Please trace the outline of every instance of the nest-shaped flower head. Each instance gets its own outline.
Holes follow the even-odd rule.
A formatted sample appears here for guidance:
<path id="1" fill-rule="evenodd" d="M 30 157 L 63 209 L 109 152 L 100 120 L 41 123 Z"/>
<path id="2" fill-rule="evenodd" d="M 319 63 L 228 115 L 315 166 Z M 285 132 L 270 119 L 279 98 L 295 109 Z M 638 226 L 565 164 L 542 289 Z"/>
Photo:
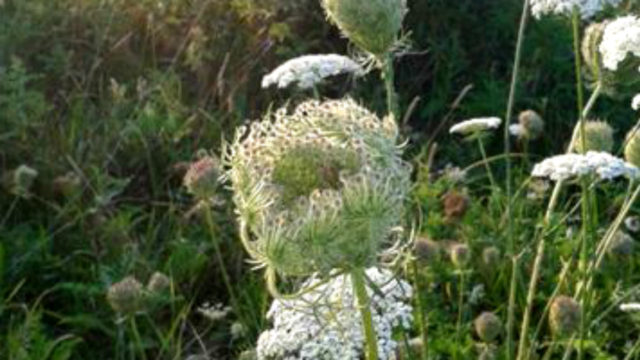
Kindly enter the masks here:
<path id="1" fill-rule="evenodd" d="M 575 141 L 572 147 L 577 153 L 584 153 L 589 151 L 606 152 L 611 153 L 614 146 L 614 130 L 609 124 L 603 121 L 586 121 L 584 125 L 584 135 L 582 132 L 580 127 L 575 140 Z"/>
<path id="2" fill-rule="evenodd" d="M 361 49 L 377 57 L 381 57 L 392 49 L 397 44 L 399 33 L 402 28 L 402 23 L 407 12 L 406 0 L 322 0 L 322 4 L 330 20 L 340 29 L 342 33 Z"/>
<path id="3" fill-rule="evenodd" d="M 282 109 L 260 121 L 238 131 L 234 142 L 226 150 L 227 176 L 231 183 L 245 247 L 256 262 L 286 275 L 306 275 L 316 272 L 327 273 L 334 268 L 346 270 L 372 265 L 379 251 L 401 221 L 404 201 L 410 186 L 410 167 L 400 157 L 401 149 L 397 144 L 397 127 L 391 119 L 380 120 L 376 115 L 361 107 L 351 99 L 322 102 L 311 101 L 301 104 L 291 114 Z"/>

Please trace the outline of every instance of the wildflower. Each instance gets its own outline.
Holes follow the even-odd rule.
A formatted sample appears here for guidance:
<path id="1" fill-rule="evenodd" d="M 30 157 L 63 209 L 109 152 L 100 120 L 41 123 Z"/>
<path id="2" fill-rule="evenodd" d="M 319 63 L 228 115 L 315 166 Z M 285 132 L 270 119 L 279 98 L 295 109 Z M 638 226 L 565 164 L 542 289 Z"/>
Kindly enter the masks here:
<path id="1" fill-rule="evenodd" d="M 623 311 L 627 312 L 628 311 L 640 311 L 640 303 L 627 303 L 625 304 L 621 304 L 620 306 L 620 310 Z"/>
<path id="2" fill-rule="evenodd" d="M 11 193 L 19 197 L 26 198 L 30 196 L 30 191 L 34 184 L 36 179 L 39 175 L 38 171 L 27 165 L 21 165 L 4 176 L 3 181 L 5 188 Z"/>
<path id="3" fill-rule="evenodd" d="M 602 61 L 605 68 L 615 71 L 619 68 L 620 64 L 627 59 L 629 54 L 631 54 L 636 57 L 640 57 L 640 19 L 632 15 L 620 17 L 608 23 L 605 28 L 599 48 L 602 57 Z M 635 68 L 637 72 L 637 66 Z"/>
<path id="4" fill-rule="evenodd" d="M 474 327 L 479 338 L 484 342 L 489 343 L 495 340 L 499 336 L 502 331 L 502 323 L 498 317 L 494 313 L 490 312 L 484 312 L 474 320 Z"/>
<path id="5" fill-rule="evenodd" d="M 527 198 L 535 201 L 544 199 L 545 195 L 546 195 L 550 188 L 549 182 L 543 179 L 533 179 L 528 185 Z"/>
<path id="6" fill-rule="evenodd" d="M 451 260 L 455 266 L 459 268 L 463 268 L 469 263 L 471 256 L 469 247 L 465 244 L 454 244 L 451 248 L 451 252 L 450 254 Z"/>
<path id="7" fill-rule="evenodd" d="M 315 275 L 303 284 L 303 289 L 307 289 L 299 299 L 291 300 L 274 300 L 266 316 L 273 322 L 273 328 L 262 333 L 258 339 L 257 352 L 259 360 L 276 359 L 284 358 L 306 360 L 322 359 L 327 360 L 358 360 L 362 358 L 365 339 L 361 323 L 361 317 L 348 274 L 337 276 L 323 283 L 319 276 Z M 379 360 L 393 359 L 398 345 L 393 336 L 395 330 L 409 330 L 412 322 L 412 309 L 410 302 L 412 287 L 403 280 L 395 278 L 391 272 L 385 269 L 369 268 L 366 272 L 367 276 L 378 289 L 374 291 L 372 287 L 368 287 L 373 324 L 378 344 Z"/>
<path id="8" fill-rule="evenodd" d="M 612 241 L 608 249 L 609 253 L 617 257 L 626 257 L 632 254 L 634 249 L 635 245 L 633 238 L 629 235 L 624 232 L 619 230 L 614 236 Z"/>
<path id="9" fill-rule="evenodd" d="M 601 121 L 586 121 L 584 124 L 584 137 L 581 130 L 579 131 L 572 148 L 579 153 L 590 151 L 612 152 L 614 144 L 613 133 L 613 128 L 608 123 Z M 583 137 L 585 146 L 583 148 Z"/>
<path id="10" fill-rule="evenodd" d="M 448 163 L 442 171 L 442 177 L 454 184 L 461 183 L 465 180 L 466 176 L 466 172 L 458 167 Z"/>
<path id="11" fill-rule="evenodd" d="M 414 251 L 417 259 L 422 262 L 429 263 L 439 260 L 441 253 L 441 248 L 439 244 L 427 238 L 420 237 L 415 240 L 414 247 Z"/>
<path id="12" fill-rule="evenodd" d="M 479 305 L 485 297 L 486 296 L 486 292 L 484 284 L 478 284 L 472 287 L 469 297 L 468 302 L 468 303 L 475 306 L 475 305 Z"/>
<path id="13" fill-rule="evenodd" d="M 204 316 L 206 318 L 213 322 L 218 322 L 226 318 L 232 310 L 232 308 L 228 306 L 224 306 L 221 302 L 213 305 L 207 302 L 201 306 L 197 308 L 197 312 Z"/>
<path id="14" fill-rule="evenodd" d="M 469 206 L 470 200 L 468 196 L 455 190 L 450 190 L 444 195 L 442 199 L 442 203 L 444 208 L 445 217 L 448 221 L 457 220 L 463 217 L 467 211 Z"/>
<path id="15" fill-rule="evenodd" d="M 341 31 L 345 36 L 361 49 L 377 57 L 381 57 L 391 50 L 398 41 L 398 35 L 401 30 L 404 18 L 408 11 L 406 0 L 369 0 L 365 2 L 358 0 L 322 0 L 322 5 L 328 17 Z"/>
<path id="16" fill-rule="evenodd" d="M 537 177 L 545 177 L 554 181 L 570 179 L 588 175 L 595 176 L 601 180 L 608 180 L 623 176 L 632 179 L 636 179 L 640 174 L 640 170 L 635 166 L 609 154 L 604 152 L 596 152 L 590 151 L 585 154 L 567 154 L 554 156 L 546 159 L 535 165 L 532 172 L 532 176 Z"/>
<path id="17" fill-rule="evenodd" d="M 554 334 L 562 336 L 566 335 L 570 335 L 576 331 L 579 327 L 581 322 L 581 307 L 575 300 L 569 297 L 561 295 L 554 299 L 551 305 L 549 313 L 549 320 L 550 326 Z"/>
<path id="18" fill-rule="evenodd" d="M 405 200 L 410 186 L 410 166 L 400 158 L 401 149 L 397 145 L 397 126 L 389 119 L 382 120 L 350 99 L 324 102 L 311 101 L 303 103 L 291 114 L 281 110 L 261 121 L 253 123 L 250 129 L 240 129 L 233 144 L 228 146 L 225 161 L 230 168 L 225 177 L 230 180 L 241 227 L 252 233 L 254 240 L 243 239 L 245 247 L 256 262 L 286 275 L 302 276 L 317 272 L 325 273 L 334 268 L 363 268 L 374 264 L 380 250 L 401 223 Z"/>
<path id="19" fill-rule="evenodd" d="M 147 290 L 152 293 L 161 294 L 166 292 L 170 290 L 171 286 L 171 279 L 166 275 L 160 272 L 155 272 L 151 277 L 148 282 L 147 286 Z"/>
<path id="20" fill-rule="evenodd" d="M 469 135 L 481 132 L 486 130 L 490 130 L 495 129 L 499 127 L 502 121 L 500 118 L 494 117 L 489 117 L 485 118 L 477 118 L 466 120 L 454 125 L 450 129 L 450 133 L 453 134 L 455 133 L 465 135 Z"/>
<path id="21" fill-rule="evenodd" d="M 635 127 L 626 135 L 626 144 L 624 148 L 624 156 L 626 161 L 636 166 L 640 166 L 640 129 Z"/>
<path id="22" fill-rule="evenodd" d="M 327 55 L 306 55 L 292 59 L 279 66 L 274 70 L 262 79 L 262 87 L 265 88 L 275 84 L 280 88 L 285 88 L 295 82 L 300 89 L 306 89 L 313 88 L 327 78 L 341 74 L 347 74 L 351 73 L 357 76 L 364 75 L 365 71 L 359 64 L 347 57 L 335 54 L 329 54 Z"/>
<path id="23" fill-rule="evenodd" d="M 592 17 L 609 5 L 616 6 L 623 0 L 531 0 L 531 10 L 534 17 L 538 19 L 546 15 L 557 15 L 570 16 L 575 8 L 579 13 L 582 19 L 588 19 Z"/>
<path id="24" fill-rule="evenodd" d="M 632 232 L 635 233 L 639 231 L 640 231 L 640 218 L 636 216 L 630 216 L 625 219 L 624 223 L 627 229 Z"/>
<path id="25" fill-rule="evenodd" d="M 107 291 L 107 300 L 114 311 L 123 314 L 130 314 L 139 310 L 144 294 L 142 285 L 134 276 L 128 276 L 119 282 L 112 284 Z"/>
<path id="26" fill-rule="evenodd" d="M 218 179 L 220 174 L 219 161 L 211 156 L 203 156 L 202 158 L 191 164 L 183 180 L 183 185 L 187 188 L 188 192 L 200 199 L 212 199 L 215 195 L 218 184 Z"/>

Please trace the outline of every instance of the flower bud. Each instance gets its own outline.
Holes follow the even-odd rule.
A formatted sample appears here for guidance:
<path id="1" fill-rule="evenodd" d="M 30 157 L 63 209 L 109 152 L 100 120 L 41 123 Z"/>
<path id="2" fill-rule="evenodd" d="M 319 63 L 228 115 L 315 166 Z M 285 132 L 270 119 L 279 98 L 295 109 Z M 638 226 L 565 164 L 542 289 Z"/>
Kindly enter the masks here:
<path id="1" fill-rule="evenodd" d="M 549 312 L 549 320 L 550 326 L 554 334 L 562 336 L 569 335 L 577 331 L 581 323 L 581 307 L 573 298 L 566 296 L 559 296 L 554 299 Z"/>
<path id="2" fill-rule="evenodd" d="M 601 121 L 587 121 L 584 125 L 584 132 L 585 130 L 584 139 L 585 139 L 584 143 L 585 147 L 583 147 L 583 136 L 581 126 L 578 130 L 578 135 L 575 140 L 573 148 L 576 153 L 584 153 L 591 151 L 605 152 L 610 153 L 613 149 L 614 144 L 613 133 L 613 128 L 605 122 Z"/>
<path id="3" fill-rule="evenodd" d="M 139 310 L 143 296 L 143 286 L 134 276 L 128 276 L 119 282 L 112 284 L 108 290 L 107 295 L 107 300 L 113 309 L 115 311 L 122 314 L 129 314 Z"/>
<path id="4" fill-rule="evenodd" d="M 342 33 L 361 49 L 377 57 L 381 57 L 392 49 L 396 44 L 403 20 L 407 12 L 406 0 L 322 0 L 322 4 L 329 19 L 340 29 Z"/>
<path id="5" fill-rule="evenodd" d="M 151 277 L 148 282 L 147 286 L 147 290 L 152 293 L 158 294 L 162 294 L 168 292 L 171 288 L 171 279 L 166 275 L 160 272 L 155 272 Z"/>
<path id="6" fill-rule="evenodd" d="M 74 172 L 70 172 L 64 175 L 56 177 L 53 181 L 52 188 L 53 186 L 53 192 L 58 196 L 62 198 L 72 198 L 78 196 L 82 191 L 82 181 Z"/>
<path id="7" fill-rule="evenodd" d="M 519 135 L 523 138 L 534 140 L 540 137 L 544 130 L 544 122 L 541 116 L 536 112 L 532 110 L 525 110 L 519 114 L 519 124 L 521 125 L 522 133 Z"/>
<path id="8" fill-rule="evenodd" d="M 11 171 L 4 177 L 3 182 L 6 189 L 13 194 L 20 197 L 28 197 L 31 189 L 38 175 L 38 171 L 24 164 Z"/>
<path id="9" fill-rule="evenodd" d="M 627 135 L 626 139 L 626 143 L 624 151 L 625 160 L 630 163 L 640 168 L 640 129 L 633 128 Z"/>
<path id="10" fill-rule="evenodd" d="M 484 312 L 474 320 L 474 326 L 477 334 L 480 339 L 484 342 L 489 343 L 495 340 L 499 336 L 502 331 L 502 323 L 498 317 L 494 313 L 490 312 Z"/>
<path id="11" fill-rule="evenodd" d="M 183 180 L 183 184 L 192 195 L 198 198 L 208 200 L 215 196 L 216 191 L 218 184 L 218 179 L 220 174 L 219 167 L 219 161 L 211 156 L 205 156 L 191 164 Z"/>
<path id="12" fill-rule="evenodd" d="M 439 244 L 427 238 L 420 237 L 415 240 L 414 247 L 414 252 L 416 257 L 420 262 L 429 263 L 439 260 L 441 253 L 441 248 Z"/>
<path id="13" fill-rule="evenodd" d="M 449 190 L 443 197 L 442 201 L 444 209 L 445 217 L 448 221 L 458 220 L 463 217 L 466 213 L 468 209 L 470 201 L 469 197 L 464 194 L 459 192 L 455 190 Z"/>
<path id="14" fill-rule="evenodd" d="M 471 256 L 469 247 L 465 244 L 456 244 L 451 247 L 451 255 L 450 253 L 451 260 L 456 267 L 460 268 L 464 268 L 469 262 Z"/>
<path id="15" fill-rule="evenodd" d="M 491 246 L 484 249 L 482 255 L 482 260 L 484 265 L 490 268 L 494 268 L 498 266 L 500 262 L 501 256 L 500 250 L 496 247 L 495 246 Z"/>

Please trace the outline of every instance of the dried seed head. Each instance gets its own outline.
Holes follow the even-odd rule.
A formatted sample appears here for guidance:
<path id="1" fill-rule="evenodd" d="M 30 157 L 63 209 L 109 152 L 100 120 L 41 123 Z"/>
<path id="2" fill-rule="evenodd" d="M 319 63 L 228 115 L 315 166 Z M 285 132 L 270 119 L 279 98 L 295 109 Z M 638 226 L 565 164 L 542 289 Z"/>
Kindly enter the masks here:
<path id="1" fill-rule="evenodd" d="M 451 247 L 451 260 L 455 266 L 459 268 L 463 268 L 467 266 L 470 260 L 471 255 L 469 247 L 465 244 L 456 244 Z"/>
<path id="2" fill-rule="evenodd" d="M 220 165 L 218 160 L 211 156 L 205 156 L 191 164 L 183 180 L 183 184 L 192 195 L 200 199 L 207 200 L 212 198 L 215 196 L 218 185 L 218 179 L 220 175 Z"/>
<path id="3" fill-rule="evenodd" d="M 474 326 L 477 334 L 480 339 L 484 342 L 489 343 L 495 340 L 499 336 L 502 331 L 502 322 L 494 313 L 490 312 L 484 312 L 474 320 Z"/>
<path id="4" fill-rule="evenodd" d="M 608 252 L 612 255 L 616 257 L 627 257 L 633 254 L 635 243 L 632 237 L 626 233 L 620 230 L 616 232 L 608 249 Z"/>
<path id="5" fill-rule="evenodd" d="M 601 121 L 587 121 L 584 125 L 585 134 L 584 137 L 585 141 L 584 142 L 585 147 L 583 147 L 583 135 L 581 131 L 578 132 L 573 148 L 578 153 L 585 153 L 589 151 L 605 152 L 610 153 L 613 149 L 614 144 L 613 133 L 613 128 L 608 123 Z"/>
<path id="6" fill-rule="evenodd" d="M 570 297 L 562 295 L 555 298 L 550 308 L 549 319 L 550 327 L 555 335 L 563 336 L 570 335 L 575 332 L 579 328 L 581 321 L 581 307 L 575 300 Z"/>
<path id="7" fill-rule="evenodd" d="M 640 168 L 640 130 L 633 128 L 627 135 L 626 139 L 626 143 L 624 151 L 625 160 L 630 163 Z"/>
<path id="8" fill-rule="evenodd" d="M 521 125 L 522 133 L 519 135 L 523 138 L 534 140 L 540 137 L 544 130 L 544 122 L 541 116 L 536 112 L 532 110 L 525 110 L 519 114 L 519 124 Z"/>
<path id="9" fill-rule="evenodd" d="M 147 285 L 147 290 L 152 293 L 158 294 L 162 294 L 168 292 L 171 288 L 171 279 L 166 275 L 160 272 L 155 272 L 151 277 Z"/>
<path id="10" fill-rule="evenodd" d="M 366 1 L 356 0 L 322 0 L 322 4 L 329 19 L 340 29 L 342 33 L 361 49 L 380 58 L 394 47 L 398 40 L 398 35 L 402 28 L 402 23 L 407 11 L 406 0 L 370 0 Z"/>
<path id="11" fill-rule="evenodd" d="M 589 25 L 585 30 L 582 41 L 581 48 L 582 55 L 585 64 L 585 68 L 592 74 L 597 74 L 602 68 L 602 62 L 601 55 L 599 51 L 599 47 L 602 39 L 606 22 L 599 23 L 595 22 Z"/>
<path id="12" fill-rule="evenodd" d="M 78 196 L 82 191 L 82 180 L 74 172 L 70 172 L 62 176 L 56 177 L 53 181 L 52 188 L 53 186 L 53 192 L 58 196 L 65 198 L 72 198 Z"/>
<path id="13" fill-rule="evenodd" d="M 466 213 L 470 204 L 470 200 L 468 196 L 455 190 L 449 190 L 443 197 L 442 201 L 444 209 L 445 217 L 448 221 L 458 220 L 463 217 Z"/>
<path id="14" fill-rule="evenodd" d="M 4 177 L 3 182 L 6 189 L 13 194 L 20 197 L 29 197 L 31 188 L 32 188 L 38 175 L 38 171 L 24 164 L 11 171 Z"/>
<path id="15" fill-rule="evenodd" d="M 501 256 L 500 250 L 495 246 L 491 246 L 484 249 L 482 255 L 483 264 L 488 267 L 490 268 L 494 268 L 498 266 L 500 262 Z"/>
<path id="16" fill-rule="evenodd" d="M 107 295 L 107 300 L 114 311 L 123 314 L 130 314 L 139 310 L 141 305 L 142 299 L 144 294 L 142 285 L 134 276 L 128 276 L 119 282 L 112 284 L 108 290 Z"/>
<path id="17" fill-rule="evenodd" d="M 414 252 L 417 259 L 421 262 L 428 264 L 439 260 L 441 253 L 441 248 L 439 244 L 427 238 L 420 237 L 415 240 L 414 247 Z"/>

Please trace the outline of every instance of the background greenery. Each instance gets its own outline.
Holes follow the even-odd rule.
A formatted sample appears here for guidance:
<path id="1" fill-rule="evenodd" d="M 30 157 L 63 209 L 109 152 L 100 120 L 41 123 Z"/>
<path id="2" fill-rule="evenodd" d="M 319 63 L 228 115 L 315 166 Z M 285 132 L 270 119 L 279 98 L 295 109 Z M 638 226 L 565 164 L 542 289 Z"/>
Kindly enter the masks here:
<path id="1" fill-rule="evenodd" d="M 235 358 L 239 352 L 253 345 L 263 325 L 263 313 L 268 303 L 259 272 L 252 272 L 236 239 L 232 207 L 225 191 L 221 191 L 221 205 L 214 209 L 214 239 L 198 216 L 188 216 L 195 203 L 180 185 L 186 166 L 200 149 L 219 149 L 222 139 L 229 138 L 235 127 L 259 116 L 269 109 L 310 95 L 259 88 L 261 77 L 286 59 L 308 53 L 351 53 L 346 41 L 326 21 L 317 0 L 0 0 L 0 175 L 25 163 L 39 172 L 31 198 L 24 199 L 0 190 L 0 357 L 11 359 L 114 359 L 121 346 L 139 357 L 177 359 L 204 353 L 215 359 Z M 419 101 L 407 120 L 404 132 L 411 140 L 408 153 L 420 167 L 424 148 L 434 141 L 439 143 L 436 168 L 452 163 L 463 166 L 479 159 L 474 147 L 454 140 L 446 131 L 450 122 L 473 116 L 504 116 L 522 0 L 409 0 L 410 12 L 405 24 L 413 46 L 396 61 L 398 90 L 404 110 L 417 97 Z M 547 125 L 544 138 L 530 145 L 533 156 L 557 153 L 564 147 L 576 118 L 573 58 L 569 23 L 556 18 L 531 23 L 526 35 L 522 75 L 515 109 L 531 108 L 543 114 Z M 133 327 L 119 323 L 104 297 L 110 285 L 131 274 L 145 282 L 156 270 L 169 274 L 174 284 L 171 295 L 158 301 L 135 325 L 141 335 L 137 341 L 130 341 Z M 230 303 L 213 250 L 212 240 L 220 245 L 242 307 L 226 318 L 214 323 L 194 310 L 203 303 Z M 377 110 L 384 111 L 384 91 L 374 72 L 355 83 L 338 81 L 321 90 L 328 97 L 339 97 L 348 93 Z M 596 113 L 610 121 L 620 139 L 635 120 L 630 108 L 606 99 L 598 103 Z M 417 186 L 416 199 L 431 216 L 424 227 L 433 234 L 450 235 L 439 225 L 436 200 L 443 189 Z M 509 282 L 502 277 L 491 290 L 488 302 L 494 307 L 505 301 Z M 81 191 L 68 195 L 55 180 L 69 173 L 80 179 Z M 501 225 L 498 220 L 481 229 L 467 237 L 492 236 Z M 499 135 L 488 141 L 491 154 L 503 148 Z M 248 330 L 240 336 L 232 336 L 230 327 L 236 321 Z M 433 313 L 434 322 L 452 320 L 446 313 Z M 470 216 L 486 219 L 481 203 Z M 455 108 L 451 106 L 468 85 L 472 87 Z M 428 176 L 421 172 L 416 178 L 426 184 Z M 434 308 L 447 297 L 431 299 Z"/>

